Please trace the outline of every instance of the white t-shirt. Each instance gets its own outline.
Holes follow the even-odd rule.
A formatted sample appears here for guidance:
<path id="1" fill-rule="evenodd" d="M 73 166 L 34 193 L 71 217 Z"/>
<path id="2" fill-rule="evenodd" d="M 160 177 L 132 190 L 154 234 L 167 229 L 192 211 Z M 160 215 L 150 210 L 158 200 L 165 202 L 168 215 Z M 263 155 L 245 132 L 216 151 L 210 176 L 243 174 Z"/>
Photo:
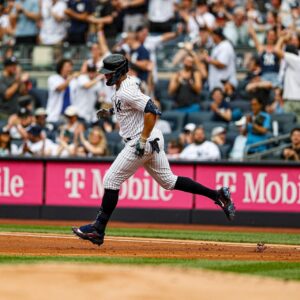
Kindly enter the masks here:
<path id="1" fill-rule="evenodd" d="M 87 74 L 83 74 L 78 77 L 77 82 L 77 86 L 75 96 L 73 100 L 73 104 L 77 109 L 80 117 L 84 118 L 87 122 L 97 121 L 96 120 L 96 116 L 95 105 L 98 100 L 103 86 L 101 82 L 98 82 L 89 88 L 84 88 L 84 85 L 90 82 L 91 80 Z"/>
<path id="2" fill-rule="evenodd" d="M 285 99 L 292 100 L 296 100 L 300 101 L 300 56 L 290 53 L 285 52 L 284 54 L 284 58 L 286 63 L 286 69 L 284 79 L 283 98 Z"/>
<path id="3" fill-rule="evenodd" d="M 63 20 L 60 22 L 56 21 L 52 14 L 58 15 L 61 19 L 65 17 L 64 11 L 67 7 L 67 3 L 63 1 L 59 1 L 53 5 L 51 0 L 42 0 L 42 7 L 41 11 L 42 15 L 42 20 L 40 34 L 40 39 L 42 44 L 47 45 L 52 45 L 56 44 L 60 42 L 65 38 L 67 31 L 67 24 L 65 20 Z"/>
<path id="4" fill-rule="evenodd" d="M 156 51 L 158 47 L 162 44 L 162 36 L 160 35 L 158 36 L 147 36 L 147 37 L 143 44 L 145 48 L 149 51 L 150 55 L 150 59 L 153 64 L 153 71 L 152 69 L 153 78 L 154 82 L 157 82 L 158 77 L 157 66 Z"/>
<path id="5" fill-rule="evenodd" d="M 4 28 L 3 29 L 10 27 L 10 23 L 9 16 L 5 14 L 5 15 L 0 16 L 0 28 Z"/>
<path id="6" fill-rule="evenodd" d="M 191 37 L 196 37 L 199 33 L 199 26 L 203 27 L 205 26 L 210 28 L 214 28 L 216 24 L 216 20 L 213 14 L 207 12 L 203 14 L 197 14 L 194 18 L 193 16 L 189 16 L 188 22 L 188 26 L 189 34 Z M 196 17 L 196 21 L 195 19 Z"/>
<path id="7" fill-rule="evenodd" d="M 174 17 L 174 4 L 177 2 L 174 0 L 151 0 L 149 1 L 148 14 L 148 19 L 152 22 L 162 23 L 166 22 L 172 18 Z"/>
<path id="8" fill-rule="evenodd" d="M 42 152 L 46 154 L 48 156 L 55 156 L 57 152 L 58 145 L 56 144 L 52 141 L 48 139 L 44 139 L 46 140 L 42 140 L 35 143 L 28 141 L 27 144 L 32 154 L 28 153 L 26 153 L 26 156 L 30 156 L 32 155 L 37 156 L 41 155 Z M 19 152 L 20 154 L 24 152 L 23 151 L 24 144 L 20 146 Z"/>
<path id="9" fill-rule="evenodd" d="M 122 138 L 132 138 L 138 135 L 142 132 L 144 125 L 144 110 L 147 103 L 151 98 L 142 93 L 135 79 L 129 76 L 122 82 L 120 87 L 115 93 L 112 99 L 114 111 L 117 121 L 119 122 L 120 128 L 119 134 L 120 134 Z"/>
<path id="10" fill-rule="evenodd" d="M 47 115 L 48 113 L 47 121 L 50 122 L 56 122 L 58 121 L 61 114 L 62 109 L 63 105 L 63 101 L 65 90 L 63 91 L 58 91 L 56 90 L 58 86 L 59 86 L 65 82 L 65 80 L 62 76 L 58 74 L 53 74 L 55 75 L 51 75 L 48 79 L 48 88 L 49 94 L 47 104 Z M 72 80 L 69 85 L 70 86 L 70 90 L 71 104 L 72 102 L 72 97 L 74 93 L 74 91 L 76 87 L 76 80 Z"/>
<path id="11" fill-rule="evenodd" d="M 213 65 L 209 64 L 208 80 L 209 86 L 210 91 L 217 87 L 223 87 L 221 80 L 229 80 L 231 84 L 236 87 L 237 86 L 236 69 L 236 58 L 235 54 L 234 49 L 229 41 L 224 40 L 214 47 L 211 54 L 211 58 L 220 62 L 226 66 L 225 68 L 219 69 Z"/>
<path id="12" fill-rule="evenodd" d="M 179 158 L 182 159 L 192 160 L 207 161 L 213 161 L 221 159 L 221 156 L 220 151 L 218 147 L 215 143 L 208 141 L 206 141 L 199 145 L 197 145 L 194 143 L 189 145 L 180 153 Z"/>

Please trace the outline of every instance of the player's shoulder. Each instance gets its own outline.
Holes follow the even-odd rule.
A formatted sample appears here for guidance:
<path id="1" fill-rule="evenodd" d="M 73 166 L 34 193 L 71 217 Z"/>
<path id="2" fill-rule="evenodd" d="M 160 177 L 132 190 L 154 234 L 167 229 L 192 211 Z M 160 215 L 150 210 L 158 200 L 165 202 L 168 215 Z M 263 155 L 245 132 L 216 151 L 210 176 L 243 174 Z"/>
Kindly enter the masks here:
<path id="1" fill-rule="evenodd" d="M 120 91 L 124 93 L 130 93 L 135 92 L 138 88 L 139 90 L 139 85 L 137 80 L 134 77 L 128 76 L 127 77 L 122 83 Z"/>

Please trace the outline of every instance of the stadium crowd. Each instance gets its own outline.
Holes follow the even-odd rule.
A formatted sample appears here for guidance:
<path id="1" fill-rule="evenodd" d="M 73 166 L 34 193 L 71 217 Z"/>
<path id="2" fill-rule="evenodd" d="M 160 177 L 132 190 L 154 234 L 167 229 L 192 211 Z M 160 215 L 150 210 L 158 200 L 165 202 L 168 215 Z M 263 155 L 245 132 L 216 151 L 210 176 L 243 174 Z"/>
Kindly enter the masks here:
<path id="1" fill-rule="evenodd" d="M 272 0 L 268 1 L 240 0 L 88 0 L 0 0 L 0 38 L 3 55 L 3 66 L 0 79 L 0 155 L 50 156 L 63 157 L 98 157 L 117 154 L 122 148 L 122 141 L 118 134 L 118 123 L 114 117 L 97 121 L 96 110 L 100 108 L 110 108 L 113 89 L 105 84 L 104 77 L 97 72 L 110 53 L 122 53 L 129 60 L 129 75 L 135 78 L 144 93 L 150 96 L 163 112 L 156 125 L 165 134 L 165 149 L 170 159 L 215 160 L 224 159 L 243 160 L 246 155 L 261 153 L 275 147 L 280 150 L 268 158 L 300 161 L 300 6 L 297 0 Z M 22 67 L 15 55 L 15 48 L 21 45 L 28 46 L 37 45 L 52 46 L 55 50 L 55 73 L 48 77 L 48 90 L 42 97 L 36 93 L 36 81 Z M 64 57 L 62 45 L 66 47 L 89 45 L 89 52 L 79 68 L 75 68 L 73 59 Z M 159 77 L 157 56 L 168 44 L 174 48 L 174 54 L 169 60 L 170 70 L 177 70 Z M 246 72 L 238 72 L 237 51 L 239 47 L 250 51 L 243 56 L 241 64 Z M 281 142 L 275 141 L 268 143 L 270 139 L 284 134 L 291 134 Z"/>

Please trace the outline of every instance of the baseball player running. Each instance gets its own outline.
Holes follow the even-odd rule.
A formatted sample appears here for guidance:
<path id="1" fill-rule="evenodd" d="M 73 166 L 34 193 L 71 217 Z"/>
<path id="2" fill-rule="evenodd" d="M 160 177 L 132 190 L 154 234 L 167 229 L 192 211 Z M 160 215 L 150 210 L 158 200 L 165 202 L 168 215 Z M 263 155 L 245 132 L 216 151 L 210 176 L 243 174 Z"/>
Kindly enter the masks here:
<path id="1" fill-rule="evenodd" d="M 220 206 L 229 220 L 233 220 L 235 215 L 235 207 L 228 188 L 224 187 L 218 190 L 212 190 L 196 182 L 189 178 L 174 175 L 170 168 L 168 160 L 164 151 L 164 141 L 162 133 L 154 127 L 157 116 L 161 114 L 151 99 L 140 91 L 139 87 L 134 79 L 127 75 L 128 69 L 128 61 L 123 55 L 117 54 L 112 54 L 103 61 L 104 65 L 100 72 L 105 75 L 108 87 L 115 85 L 116 89 L 114 96 L 112 98 L 113 108 L 109 110 L 101 109 L 97 112 L 99 118 L 115 114 L 120 126 L 120 134 L 125 143 L 125 147 L 117 157 L 104 177 L 104 193 L 101 206 L 97 214 L 94 222 L 80 227 L 72 227 L 74 234 L 83 239 L 91 242 L 100 246 L 104 242 L 105 230 L 107 224 L 118 202 L 119 192 L 122 183 L 135 173 L 140 166 L 143 166 L 152 177 L 164 188 L 168 190 L 179 190 L 195 194 L 203 195 L 214 201 L 216 205 Z"/>

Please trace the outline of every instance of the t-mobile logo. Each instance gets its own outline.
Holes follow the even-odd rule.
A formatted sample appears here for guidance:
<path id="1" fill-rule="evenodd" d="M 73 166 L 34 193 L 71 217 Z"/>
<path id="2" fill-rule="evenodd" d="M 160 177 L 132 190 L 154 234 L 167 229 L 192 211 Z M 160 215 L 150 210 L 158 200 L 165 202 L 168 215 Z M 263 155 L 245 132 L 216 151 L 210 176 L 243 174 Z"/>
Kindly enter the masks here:
<path id="1" fill-rule="evenodd" d="M 216 184 L 217 184 L 216 188 L 219 189 L 223 186 L 229 187 L 231 192 L 236 192 L 237 175 L 236 172 L 217 172 L 216 175 Z"/>
<path id="2" fill-rule="evenodd" d="M 85 171 L 84 169 L 72 168 L 67 168 L 65 171 L 65 187 L 66 189 L 70 189 L 70 193 L 68 195 L 69 198 L 80 198 L 81 194 L 79 192 L 80 188 L 81 190 L 85 188 Z"/>

